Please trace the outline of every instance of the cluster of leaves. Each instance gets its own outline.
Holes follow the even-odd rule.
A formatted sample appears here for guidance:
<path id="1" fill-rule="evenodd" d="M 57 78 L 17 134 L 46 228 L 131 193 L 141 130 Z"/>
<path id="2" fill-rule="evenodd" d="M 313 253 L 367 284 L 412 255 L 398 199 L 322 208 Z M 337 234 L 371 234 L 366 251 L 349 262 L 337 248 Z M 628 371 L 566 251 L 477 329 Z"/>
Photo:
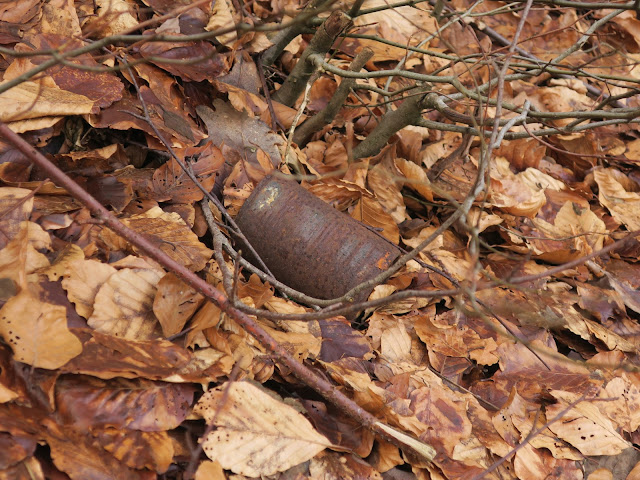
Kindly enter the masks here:
<path id="1" fill-rule="evenodd" d="M 213 303 L 110 230 L 9 143 L 0 144 L 0 477 L 5 478 L 141 479 L 194 477 L 199 478 L 458 478 L 578 479 L 597 468 L 593 478 L 639 478 L 634 444 L 640 444 L 640 378 L 637 373 L 640 306 L 639 242 L 612 243 L 640 229 L 639 136 L 634 124 L 612 124 L 569 135 L 505 140 L 492 153 L 484 191 L 461 219 L 370 295 L 389 302 L 366 310 L 354 326 L 342 316 L 322 315 L 285 297 L 257 276 L 239 271 L 232 293 L 243 305 L 263 311 L 257 322 L 300 362 L 314 369 L 383 423 L 434 446 L 433 463 L 415 457 L 374 434 L 317 395 Z M 160 0 L 128 1 L 14 0 L 0 10 L 1 52 L 0 119 L 48 156 L 50 160 L 162 252 L 222 290 L 224 271 L 235 267 L 215 262 L 203 205 L 203 189 L 220 195 L 229 214 L 234 215 L 260 179 L 273 169 L 316 175 L 308 190 L 406 249 L 422 244 L 465 201 L 481 171 L 486 145 L 478 140 L 460 154 L 461 133 L 407 126 L 378 156 L 350 162 L 351 149 L 367 136 L 387 107 L 383 88 L 406 89 L 406 79 L 364 79 L 336 118 L 301 149 L 270 129 L 275 122 L 288 129 L 297 110 L 269 100 L 253 55 L 272 45 L 265 32 L 228 28 L 232 23 L 259 24 L 301 5 L 278 2 L 165 2 Z M 438 16 L 427 6 L 373 12 L 355 19 L 356 33 L 337 45 L 332 63 L 343 68 L 364 45 L 374 49 L 367 73 L 400 61 L 408 71 L 459 75 L 468 88 L 493 74 L 488 62 L 476 69 L 447 59 L 500 49 L 457 22 L 433 37 L 429 50 L 440 55 L 410 55 L 396 45 L 423 46 L 417 36 L 439 30 Z M 565 65 L 592 68 L 593 84 L 614 94 L 630 86 L 604 84 L 603 76 L 638 74 L 629 60 L 640 52 L 640 21 L 624 12 L 593 39 L 594 48 L 565 58 Z M 575 42 L 580 30 L 604 15 L 539 5 L 525 23 L 523 45 L 544 60 Z M 543 75 L 509 82 L 502 99 L 520 105 L 526 97 L 541 113 L 594 109 L 582 82 Z M 308 118 L 322 110 L 342 79 L 326 73 L 310 88 L 305 109 Z M 484 21 L 509 37 L 520 19 L 497 2 L 483 2 Z M 310 40 L 301 35 L 288 46 L 270 80 L 283 79 Z M 434 110 L 425 117 L 455 127 L 452 118 Z M 605 53 L 595 47 L 613 36 L 620 42 Z M 440 176 L 428 175 L 435 163 L 446 157 Z M 601 456 L 616 457 L 617 469 L 607 467 Z M 288 314 L 307 314 L 307 320 L 282 320 Z M 550 126 L 565 127 L 571 120 L 558 118 Z M 438 94 L 449 95 L 454 87 L 439 85 Z M 191 181 L 182 164 L 198 178 L 200 188 Z M 611 245 L 606 255 L 586 257 Z M 452 2 L 462 13 L 470 5 Z M 222 211 L 208 204 L 222 222 Z M 458 113 L 470 113 L 461 101 Z"/>

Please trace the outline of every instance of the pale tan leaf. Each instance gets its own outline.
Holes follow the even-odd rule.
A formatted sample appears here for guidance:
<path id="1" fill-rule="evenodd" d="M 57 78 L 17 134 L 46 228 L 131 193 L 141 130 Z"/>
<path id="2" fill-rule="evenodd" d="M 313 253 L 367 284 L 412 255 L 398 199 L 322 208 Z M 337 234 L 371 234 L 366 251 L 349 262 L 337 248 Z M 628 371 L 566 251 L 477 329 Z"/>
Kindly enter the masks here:
<path id="1" fill-rule="evenodd" d="M 227 28 L 235 23 L 234 16 L 233 18 L 234 10 L 232 4 L 226 0 L 215 1 L 212 8 L 211 16 L 205 28 L 208 31 L 214 31 L 223 28 Z M 224 45 L 231 47 L 238 37 L 235 29 L 226 33 L 218 35 L 214 37 Z"/>
<path id="2" fill-rule="evenodd" d="M 91 113 L 94 105 L 93 101 L 84 96 L 60 89 L 42 85 L 32 82 L 24 82 L 0 94 L 0 120 L 4 122 L 38 118 L 47 116 L 68 115 L 79 115 Z"/>
<path id="3" fill-rule="evenodd" d="M 84 261 L 84 253 L 81 248 L 74 244 L 68 244 L 58 255 L 53 263 L 48 267 L 38 272 L 45 275 L 51 280 L 49 281 L 56 281 L 62 277 L 73 263 Z"/>
<path id="4" fill-rule="evenodd" d="M 252 477 L 272 475 L 308 460 L 331 445 L 327 438 L 316 432 L 309 421 L 293 408 L 276 399 L 261 388 L 249 382 L 235 382 L 230 385 L 224 385 L 206 392 L 195 407 L 194 412 L 204 417 L 207 422 L 214 422 L 217 429 L 203 440 L 203 450 L 211 460 L 218 461 L 224 469 L 228 469 L 236 473 Z"/>
<path id="5" fill-rule="evenodd" d="M 385 357 L 388 360 L 392 362 L 401 361 L 411 361 L 411 357 L 410 353 L 411 349 L 411 338 L 402 324 L 398 323 L 393 328 L 383 331 L 381 337 L 381 352 Z"/>
<path id="6" fill-rule="evenodd" d="M 41 227 L 35 223 L 29 222 L 23 222 L 22 229 L 0 252 L 0 271 L 1 278 L 9 279 L 17 283 L 22 285 L 26 283 L 26 275 L 49 266 L 49 261 L 46 256 L 36 250 L 36 246 L 32 240 L 37 241 L 37 234 L 32 239 L 30 232 L 42 231 Z M 49 235 L 45 233 L 49 240 Z"/>
<path id="7" fill-rule="evenodd" d="M 584 208 L 572 202 L 565 202 L 556 215 L 553 224 L 539 218 L 532 219 L 542 239 L 531 238 L 527 240 L 534 253 L 542 259 L 552 263 L 563 263 L 588 254 L 603 247 L 605 235 L 607 231 L 605 224 L 600 218 L 588 208 Z"/>
<path id="8" fill-rule="evenodd" d="M 199 464 L 198 468 L 195 474 L 195 480 L 226 480 L 227 478 L 224 474 L 223 469 L 219 462 L 212 462 L 214 461 L 205 460 Z"/>
<path id="9" fill-rule="evenodd" d="M 62 280 L 62 286 L 66 290 L 69 300 L 75 304 L 77 313 L 86 319 L 92 316 L 95 297 L 99 290 L 116 271 L 113 266 L 94 260 L 84 260 L 80 262 L 74 262 L 69 265 Z"/>
<path id="10" fill-rule="evenodd" d="M 608 169 L 598 169 L 593 172 L 594 177 L 599 189 L 598 196 L 600 203 L 607 208 L 615 220 L 625 225 L 629 231 L 634 231 L 640 229 L 640 194 L 636 192 L 627 190 L 630 188 L 623 183 L 626 179 L 622 173 L 614 169 L 610 168 Z"/>
<path id="11" fill-rule="evenodd" d="M 88 29 L 92 33 L 102 38 L 114 35 L 129 29 L 135 28 L 138 22 L 135 16 L 134 4 L 125 0 L 96 0 L 95 4 L 98 8 L 97 9 L 98 16 L 93 18 L 89 18 L 89 22 L 84 26 L 85 33 Z"/>
<path id="12" fill-rule="evenodd" d="M 94 311 L 88 321 L 89 326 L 101 332 L 127 339 L 138 340 L 146 340 L 157 338 L 159 324 L 153 313 L 153 302 L 156 291 L 156 287 L 162 276 L 161 272 L 151 269 L 123 269 L 111 275 L 95 296 Z"/>
<path id="13" fill-rule="evenodd" d="M 407 216 L 403 197 L 401 193 L 402 182 L 400 182 L 401 178 L 401 172 L 396 168 L 394 164 L 385 159 L 369 171 L 367 178 L 369 188 L 375 193 L 376 198 L 384 209 L 393 219 L 398 224 L 403 222 Z"/>
<path id="14" fill-rule="evenodd" d="M 600 405 L 602 412 L 613 422 L 625 431 L 631 433 L 637 430 L 640 425 L 640 389 L 634 382 L 630 380 L 628 374 L 624 373 L 619 377 L 613 378 L 600 393 L 599 397 L 608 400 Z"/>
<path id="15" fill-rule="evenodd" d="M 575 405 L 567 412 L 563 414 L 560 420 L 549 425 L 549 429 L 560 438 L 575 447 L 584 455 L 616 455 L 631 446 L 617 431 L 611 420 L 604 416 L 593 402 L 581 401 Z M 579 394 L 554 389 L 551 394 L 560 401 L 547 407 L 547 417 L 552 419 L 580 398 Z"/>
<path id="16" fill-rule="evenodd" d="M 0 310 L 0 335 L 13 349 L 16 360 L 38 368 L 53 369 L 59 368 L 82 352 L 82 344 L 78 338 L 68 330 L 66 309 L 61 306 L 43 302 L 25 287 L 18 295 L 8 300 Z"/>

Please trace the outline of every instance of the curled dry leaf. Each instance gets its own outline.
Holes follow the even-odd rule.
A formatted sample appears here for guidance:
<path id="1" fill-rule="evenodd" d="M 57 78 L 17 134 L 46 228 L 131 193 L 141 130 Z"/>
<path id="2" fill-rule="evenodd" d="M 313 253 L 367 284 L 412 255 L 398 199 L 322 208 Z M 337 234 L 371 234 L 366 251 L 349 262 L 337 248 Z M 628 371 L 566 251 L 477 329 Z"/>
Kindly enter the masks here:
<path id="1" fill-rule="evenodd" d="M 327 438 L 316 432 L 309 421 L 293 408 L 276 399 L 262 388 L 248 382 L 235 382 L 230 385 L 224 384 L 205 393 L 196 406 L 194 412 L 204 417 L 208 423 L 213 422 L 217 429 L 203 440 L 203 449 L 208 457 L 235 473 L 252 477 L 271 475 L 282 472 L 311 458 L 331 445 Z"/>
<path id="2" fill-rule="evenodd" d="M 631 190 L 634 186 L 619 170 L 611 169 L 598 169 L 593 172 L 594 178 L 598 186 L 599 191 L 598 196 L 599 200 L 609 211 L 615 220 L 625 225 L 629 231 L 640 230 L 640 192 Z"/>
<path id="3" fill-rule="evenodd" d="M 523 172 L 516 174 L 511 173 L 508 161 L 503 157 L 496 157 L 495 162 L 492 161 L 490 199 L 491 204 L 509 214 L 521 216 L 534 217 L 540 209 L 546 202 L 545 189 L 561 190 L 566 187 L 563 183 L 533 168 L 529 168 Z"/>
<path id="4" fill-rule="evenodd" d="M 162 326 L 163 335 L 166 337 L 179 333 L 187 322 L 199 307 L 204 299 L 202 295 L 176 277 L 172 272 L 164 276 L 159 282 L 157 286 L 157 291 L 153 303 L 153 311 Z"/>
<path id="5" fill-rule="evenodd" d="M 603 247 L 605 236 L 608 232 L 604 222 L 588 208 L 584 208 L 576 203 L 566 202 L 558 212 L 552 224 L 542 219 L 536 218 L 532 220 L 537 230 L 531 234 L 542 238 L 528 238 L 527 242 L 531 245 L 533 252 L 538 257 L 551 263 L 564 263 L 574 259 L 591 253 Z"/>

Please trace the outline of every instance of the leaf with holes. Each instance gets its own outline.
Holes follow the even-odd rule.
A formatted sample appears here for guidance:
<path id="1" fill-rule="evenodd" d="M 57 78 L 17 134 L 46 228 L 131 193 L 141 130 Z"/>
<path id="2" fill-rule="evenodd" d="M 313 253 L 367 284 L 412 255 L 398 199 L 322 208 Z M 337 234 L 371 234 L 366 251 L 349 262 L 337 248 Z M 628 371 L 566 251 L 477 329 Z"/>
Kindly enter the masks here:
<path id="1" fill-rule="evenodd" d="M 276 399 L 260 387 L 247 382 L 236 382 L 229 385 L 225 384 L 204 394 L 193 411 L 204 417 L 208 423 L 213 422 L 217 429 L 206 437 L 203 442 L 203 448 L 207 456 L 235 473 L 251 477 L 271 475 L 283 471 L 308 460 L 331 445 L 328 439 L 316 432 L 309 421 L 293 408 Z"/>

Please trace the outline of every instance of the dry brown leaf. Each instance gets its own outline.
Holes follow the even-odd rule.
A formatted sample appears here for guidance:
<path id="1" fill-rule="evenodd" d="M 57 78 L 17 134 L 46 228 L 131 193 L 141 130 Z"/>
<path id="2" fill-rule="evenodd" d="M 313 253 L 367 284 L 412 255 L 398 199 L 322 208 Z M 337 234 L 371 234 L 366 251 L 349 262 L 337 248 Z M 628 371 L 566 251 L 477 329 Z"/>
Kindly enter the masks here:
<path id="1" fill-rule="evenodd" d="M 67 38 L 79 38 L 82 34 L 78 17 L 73 1 L 69 0 L 54 0 L 43 6 L 42 15 L 42 32 L 63 35 Z"/>
<path id="2" fill-rule="evenodd" d="M 53 369 L 59 368 L 82 352 L 82 345 L 79 339 L 68 330 L 66 308 L 42 301 L 31 292 L 29 288 L 24 288 L 19 294 L 9 299 L 0 310 L 0 334 L 13 350 L 15 359 L 38 368 Z"/>
<path id="3" fill-rule="evenodd" d="M 72 480 L 77 480 L 93 478 L 100 479 L 117 478 L 121 480 L 143 480 L 141 474 L 123 464 L 103 449 L 101 444 L 85 431 L 79 431 L 70 426 L 60 427 L 53 425 L 47 425 L 47 429 L 43 429 L 43 437 L 51 450 L 51 457 L 56 467 L 63 472 L 67 473 Z"/>
<path id="4" fill-rule="evenodd" d="M 84 260 L 77 262 L 73 262 L 66 268 L 62 283 L 63 288 L 67 291 L 68 297 L 75 305 L 77 313 L 87 319 L 92 316 L 95 297 L 99 290 L 116 271 L 116 269 L 110 265 L 94 260 Z"/>
<path id="5" fill-rule="evenodd" d="M 171 439 L 166 431 L 154 432 L 148 432 L 134 431 L 108 427 L 103 429 L 93 428 L 93 434 L 104 449 L 130 468 L 139 469 L 145 468 L 160 474 L 165 473 L 173 461 L 174 449 Z"/>
<path id="6" fill-rule="evenodd" d="M 151 341 L 137 341 L 120 338 L 87 329 L 81 331 L 75 330 L 75 332 L 89 338 L 84 341 L 82 353 L 73 359 L 62 368 L 62 372 L 90 375 L 97 378 L 108 379 L 117 377 L 128 378 L 145 378 L 153 380 L 163 379 L 186 370 L 198 371 L 198 360 L 194 361 L 189 351 L 164 339 L 158 339 Z M 176 376 L 175 382 L 185 381 L 180 376 Z"/>
<path id="7" fill-rule="evenodd" d="M 235 24 L 236 22 L 234 18 L 235 10 L 232 4 L 226 0 L 221 0 L 212 5 L 211 15 L 207 24 L 204 30 L 211 31 L 215 31 L 219 29 L 227 29 L 231 25 Z M 221 43 L 226 46 L 231 47 L 237 39 L 237 34 L 234 28 L 233 30 L 216 36 L 215 38 Z"/>
<path id="8" fill-rule="evenodd" d="M 263 328 L 283 347 L 292 355 L 301 362 L 310 357 L 315 358 L 319 356 L 322 345 L 322 339 L 315 336 L 309 333 L 281 332 L 270 328 L 265 325 Z"/>
<path id="9" fill-rule="evenodd" d="M 224 384 L 217 388 L 207 391 L 199 401 L 194 409 L 194 413 L 203 416 L 208 423 L 213 422 L 217 429 L 203 440 L 203 450 L 210 459 L 219 462 L 223 468 L 250 477 L 276 474 L 308 460 L 331 445 L 327 439 L 315 431 L 309 421 L 293 408 L 276 399 L 261 388 L 249 382 L 235 382 L 230 385 Z"/>
<path id="10" fill-rule="evenodd" d="M 382 207 L 376 199 L 365 196 L 364 195 L 352 209 L 351 216 L 356 219 L 375 229 L 381 230 L 380 234 L 393 243 L 397 245 L 399 242 L 399 230 L 397 224 L 393 219 Z"/>
<path id="11" fill-rule="evenodd" d="M 157 289 L 153 303 L 153 311 L 161 324 L 164 337 L 169 337 L 180 332 L 186 323 L 191 317 L 202 303 L 204 299 L 202 295 L 186 284 L 172 273 L 168 273 L 158 282 Z"/>
<path id="12" fill-rule="evenodd" d="M 45 255 L 39 252 L 36 248 L 46 241 L 50 242 L 49 235 L 42 231 L 40 226 L 31 222 L 23 222 L 22 229 L 0 252 L 0 278 L 8 279 L 20 285 L 24 285 L 26 281 L 26 275 L 30 274 L 40 269 L 45 269 L 50 265 L 49 261 Z M 40 241 L 38 232 L 42 232 L 46 237 Z"/>
<path id="13" fill-rule="evenodd" d="M 81 431 L 85 431 L 94 428 L 115 428 L 123 430 L 137 430 L 147 432 L 159 432 L 176 428 L 187 417 L 195 390 L 194 386 L 151 381 L 142 379 L 131 380 L 118 378 L 107 380 L 75 375 L 62 378 L 56 383 L 55 400 L 61 421 Z"/>
<path id="14" fill-rule="evenodd" d="M 212 255 L 212 251 L 199 241 L 198 238 L 177 213 L 167 213 L 158 207 L 154 207 L 140 215 L 134 215 L 121 221 L 137 232 L 146 236 L 154 245 L 176 261 L 193 271 L 202 270 Z M 124 240 L 109 230 L 105 229 L 100 234 L 108 244 L 114 248 L 121 249 L 127 246 Z M 130 247 L 135 251 L 135 247 Z"/>
<path id="15" fill-rule="evenodd" d="M 222 467 L 219 462 L 215 462 L 207 460 L 200 462 L 194 478 L 196 480 L 227 480 Z"/>
<path id="16" fill-rule="evenodd" d="M 574 259 L 591 253 L 603 247 L 605 237 L 608 232 L 604 222 L 589 209 L 571 202 L 566 202 L 558 212 L 552 224 L 540 218 L 533 219 L 533 223 L 537 229 L 533 234 L 539 235 L 542 239 L 529 238 L 528 242 L 532 247 L 534 254 L 551 263 L 564 263 Z"/>
<path id="17" fill-rule="evenodd" d="M 640 194 L 636 191 L 630 191 L 631 185 L 629 180 L 622 173 L 617 170 L 609 168 L 594 170 L 593 175 L 599 190 L 598 196 L 599 200 L 609 211 L 615 220 L 625 225 L 629 231 L 640 230 Z"/>
<path id="18" fill-rule="evenodd" d="M 368 186 L 375 194 L 377 199 L 386 212 L 390 215 L 397 224 L 402 223 L 406 218 L 406 209 L 401 191 L 402 183 L 401 173 L 389 159 L 384 160 L 370 170 L 367 177 Z"/>
<path id="19" fill-rule="evenodd" d="M 26 198 L 31 194 L 30 190 L 20 188 L 4 187 L 0 189 L 0 248 L 4 248 L 19 232 L 21 228 L 21 223 L 29 219 L 33 207 L 34 197 Z"/>
<path id="20" fill-rule="evenodd" d="M 38 8 L 39 0 L 13 0 L 5 3 L 5 4 L 0 12 L 0 21 L 10 23 L 26 23 L 38 13 Z"/>
<path id="21" fill-rule="evenodd" d="M 28 119 L 34 119 L 42 117 L 64 115 L 79 115 L 92 113 L 94 102 L 87 97 L 56 88 L 42 85 L 34 82 L 24 82 L 0 94 L 0 120 L 4 122 L 11 122 Z"/>
<path id="22" fill-rule="evenodd" d="M 410 396 L 416 417 L 428 427 L 420 439 L 431 444 L 441 453 L 445 453 L 449 456 L 453 456 L 455 448 L 462 442 L 472 438 L 472 425 L 466 414 L 466 402 L 462 397 L 458 397 L 450 390 L 445 387 L 439 388 L 429 388 L 425 387 L 414 390 Z"/>
<path id="23" fill-rule="evenodd" d="M 635 432 L 640 425 L 640 389 L 637 384 L 632 381 L 627 373 L 622 373 L 622 375 L 614 378 L 603 388 L 599 395 L 600 398 L 607 399 L 602 403 L 596 403 L 602 413 L 606 415 L 617 427 L 629 433 Z"/>
<path id="24" fill-rule="evenodd" d="M 402 324 L 398 323 L 393 327 L 382 332 L 381 339 L 381 353 L 389 361 L 394 362 L 411 361 L 411 338 Z"/>
<path id="25" fill-rule="evenodd" d="M 513 389 L 508 401 L 498 413 L 492 419 L 497 431 L 512 447 L 516 446 L 533 431 L 542 430 L 529 439 L 529 444 L 536 449 L 548 449 L 555 458 L 578 461 L 583 458 L 582 454 L 574 448 L 559 440 L 554 433 L 547 428 L 541 429 L 547 419 L 536 403 L 525 400 Z"/>
<path id="26" fill-rule="evenodd" d="M 127 339 L 136 340 L 147 340 L 156 338 L 160 335 L 158 322 L 153 312 L 153 303 L 158 283 L 162 277 L 162 273 L 153 269 L 131 269 L 125 268 L 111 275 L 97 292 L 93 306 L 93 312 L 87 321 L 90 326 L 100 332 Z"/>
<path id="27" fill-rule="evenodd" d="M 547 480 L 551 478 L 556 478 L 565 480 L 583 480 L 584 476 L 582 471 L 578 466 L 577 462 L 570 460 L 554 458 L 551 453 L 544 449 L 535 449 L 530 445 L 527 444 L 516 453 L 514 461 L 514 469 L 518 479 Z M 560 476 L 556 476 L 559 472 Z"/>
<path id="28" fill-rule="evenodd" d="M 420 166 L 411 161 L 400 158 L 398 158 L 393 161 L 404 178 L 404 184 L 424 197 L 428 201 L 433 202 L 433 193 L 430 187 L 430 182 L 424 169 Z"/>
<path id="29" fill-rule="evenodd" d="M 563 414 L 560 420 L 549 425 L 549 429 L 560 438 L 575 447 L 584 455 L 616 455 L 630 447 L 629 442 L 625 441 L 611 421 L 601 413 L 595 403 L 584 401 L 580 401 L 567 412 Z M 581 398 L 578 394 L 560 390 L 554 390 L 550 392 L 559 402 L 547 407 L 547 417 L 552 419 Z"/>
<path id="30" fill-rule="evenodd" d="M 355 455 L 341 455 L 335 452 L 325 451 L 312 458 L 309 465 L 309 472 L 310 478 L 315 478 L 319 479 L 323 478 L 358 479 L 383 480 L 382 475 L 377 471 L 367 462 Z"/>
<path id="31" fill-rule="evenodd" d="M 73 263 L 84 261 L 84 253 L 81 248 L 74 244 L 69 244 L 60 252 L 52 264 L 48 267 L 39 271 L 39 273 L 47 276 L 49 280 L 53 282 L 59 280 L 67 271 Z"/>
<path id="32" fill-rule="evenodd" d="M 521 216 L 534 217 L 540 209 L 546 202 L 545 189 L 560 190 L 566 188 L 563 183 L 533 168 L 529 168 L 517 174 L 512 173 L 508 161 L 503 157 L 496 157 L 491 166 L 491 177 L 490 200 L 491 204 L 509 214 Z"/>
<path id="33" fill-rule="evenodd" d="M 84 33 L 89 32 L 95 37 L 102 38 L 118 34 L 123 31 L 135 28 L 138 22 L 135 16 L 135 8 L 133 4 L 125 0 L 96 0 L 95 4 L 97 7 L 97 17 L 91 18 L 84 26 Z"/>
<path id="34" fill-rule="evenodd" d="M 189 204 L 202 199 L 205 195 L 192 181 L 175 158 L 171 159 L 155 171 L 153 175 L 153 199 L 159 202 L 169 201 L 173 203 L 185 203 Z M 182 164 L 189 167 L 202 186 L 208 193 L 213 187 L 220 170 L 224 164 L 224 158 L 220 149 L 214 146 L 209 142 L 205 146 L 188 148 L 176 152 L 181 158 Z M 184 159 L 190 157 L 194 157 L 198 160 L 190 162 Z"/>

